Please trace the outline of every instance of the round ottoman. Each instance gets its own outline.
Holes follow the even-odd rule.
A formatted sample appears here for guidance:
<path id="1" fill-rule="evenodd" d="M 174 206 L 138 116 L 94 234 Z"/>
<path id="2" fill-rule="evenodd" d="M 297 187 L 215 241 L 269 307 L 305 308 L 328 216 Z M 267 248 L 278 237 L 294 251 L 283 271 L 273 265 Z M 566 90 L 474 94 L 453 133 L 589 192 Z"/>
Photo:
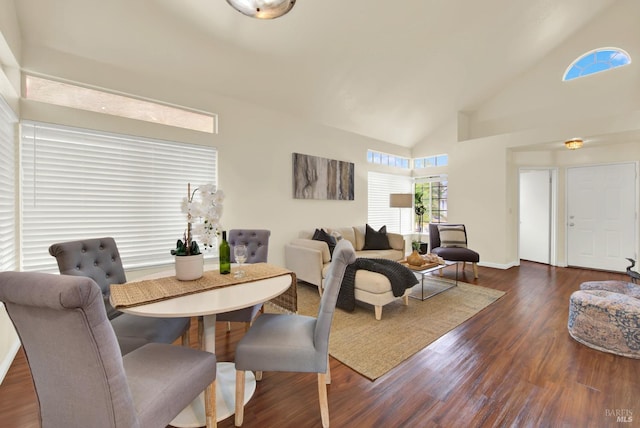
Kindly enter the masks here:
<path id="1" fill-rule="evenodd" d="M 573 293 L 570 298 L 568 329 L 570 335 L 577 341 L 585 345 L 598 350 L 622 356 L 634 358 L 640 358 L 640 300 L 627 295 L 603 290 L 580 290 Z"/>

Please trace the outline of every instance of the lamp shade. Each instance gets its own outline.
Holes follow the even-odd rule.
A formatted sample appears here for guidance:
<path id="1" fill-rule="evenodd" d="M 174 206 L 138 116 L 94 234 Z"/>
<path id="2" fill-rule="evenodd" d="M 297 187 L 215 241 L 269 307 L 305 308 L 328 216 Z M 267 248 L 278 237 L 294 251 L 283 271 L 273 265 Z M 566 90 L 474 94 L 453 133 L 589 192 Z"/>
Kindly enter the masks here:
<path id="1" fill-rule="evenodd" d="M 286 14 L 293 8 L 296 0 L 226 0 L 236 10 L 248 16 L 260 19 L 274 19 Z"/>
<path id="2" fill-rule="evenodd" d="M 390 194 L 390 202 L 389 206 L 397 208 L 411 208 L 413 201 L 413 194 L 409 193 L 410 194 Z"/>

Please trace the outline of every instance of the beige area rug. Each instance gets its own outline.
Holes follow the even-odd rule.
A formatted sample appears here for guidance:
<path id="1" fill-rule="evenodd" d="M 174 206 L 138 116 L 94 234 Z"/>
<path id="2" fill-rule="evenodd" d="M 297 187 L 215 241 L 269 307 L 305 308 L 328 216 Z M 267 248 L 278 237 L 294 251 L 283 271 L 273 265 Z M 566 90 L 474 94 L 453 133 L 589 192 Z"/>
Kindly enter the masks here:
<path id="1" fill-rule="evenodd" d="M 330 355 L 373 381 L 383 375 L 414 354 L 476 314 L 503 296 L 504 292 L 466 283 L 458 282 L 458 286 L 441 293 L 424 301 L 409 298 L 409 306 L 404 306 L 401 299 L 384 306 L 381 321 L 375 321 L 373 306 L 358 303 L 353 313 L 336 308 L 330 338 Z M 298 309 L 300 314 L 316 316 L 319 302 L 319 296 L 316 288 L 303 283 L 298 283 Z"/>

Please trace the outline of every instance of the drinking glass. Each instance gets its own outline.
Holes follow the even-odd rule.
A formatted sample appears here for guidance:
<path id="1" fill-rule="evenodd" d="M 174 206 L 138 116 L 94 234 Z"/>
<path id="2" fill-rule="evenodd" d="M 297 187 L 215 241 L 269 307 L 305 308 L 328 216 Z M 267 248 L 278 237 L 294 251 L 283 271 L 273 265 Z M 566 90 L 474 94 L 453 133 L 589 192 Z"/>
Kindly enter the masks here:
<path id="1" fill-rule="evenodd" d="M 242 244 L 238 244 L 234 246 L 234 254 L 235 260 L 239 265 L 239 267 L 235 274 L 234 274 L 236 278 L 242 278 L 245 274 L 242 268 L 242 264 L 246 261 L 247 257 L 247 249 L 246 245 Z"/>

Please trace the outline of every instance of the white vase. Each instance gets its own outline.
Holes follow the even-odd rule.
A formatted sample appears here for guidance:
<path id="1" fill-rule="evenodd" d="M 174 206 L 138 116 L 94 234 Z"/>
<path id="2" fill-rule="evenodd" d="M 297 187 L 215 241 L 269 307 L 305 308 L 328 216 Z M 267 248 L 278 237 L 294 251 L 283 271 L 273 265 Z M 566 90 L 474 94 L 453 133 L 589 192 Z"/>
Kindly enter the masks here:
<path id="1" fill-rule="evenodd" d="M 176 278 L 183 281 L 194 280 L 203 276 L 204 263 L 203 254 L 197 254 L 199 255 L 183 256 L 175 256 L 175 266 Z"/>

